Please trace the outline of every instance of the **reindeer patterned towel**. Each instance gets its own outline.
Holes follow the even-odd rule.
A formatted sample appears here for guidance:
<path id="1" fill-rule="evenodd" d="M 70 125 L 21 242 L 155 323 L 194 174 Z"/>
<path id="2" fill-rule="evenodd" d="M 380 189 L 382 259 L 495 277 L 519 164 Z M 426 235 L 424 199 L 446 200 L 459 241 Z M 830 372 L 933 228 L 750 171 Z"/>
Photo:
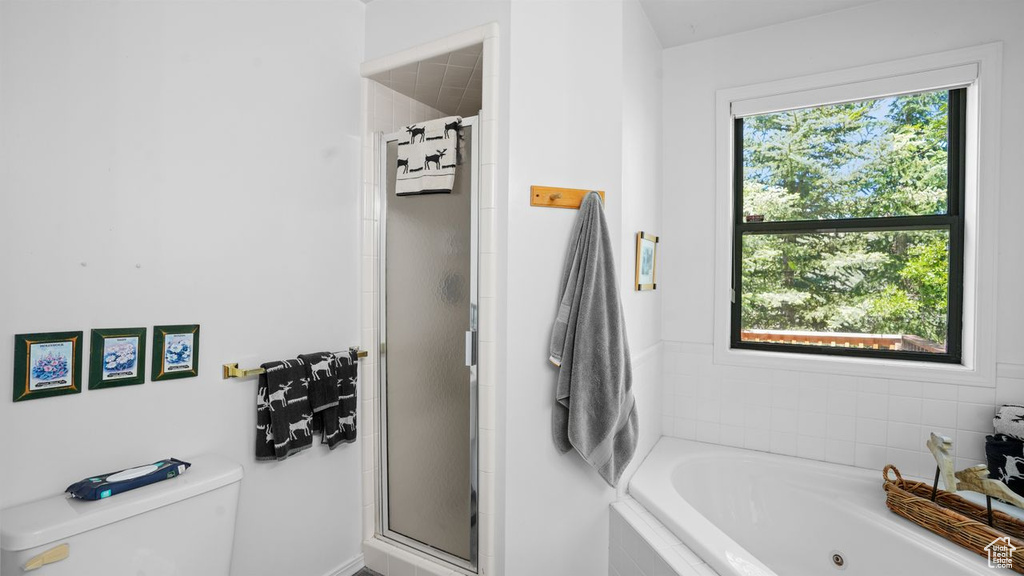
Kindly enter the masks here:
<path id="1" fill-rule="evenodd" d="M 334 354 L 329 352 L 298 355 L 298 359 L 306 366 L 306 375 L 310 382 L 309 389 L 309 400 L 313 415 L 312 430 L 322 432 L 321 442 L 326 443 L 326 436 L 337 427 L 336 422 L 336 408 L 339 402 L 338 383 L 334 368 L 335 360 Z"/>
<path id="2" fill-rule="evenodd" d="M 297 360 L 263 363 L 264 373 L 260 374 L 257 392 L 257 423 L 256 460 L 281 460 L 312 446 L 312 413 L 307 390 L 309 383 L 304 365 Z"/>
<path id="3" fill-rule="evenodd" d="M 450 193 L 453 187 L 462 119 L 458 115 L 422 123 L 411 125 L 404 129 L 409 136 L 409 142 L 399 142 L 398 147 L 396 171 L 396 196 L 438 193 Z"/>
<path id="4" fill-rule="evenodd" d="M 357 399 L 358 358 L 356 351 L 350 350 L 348 354 L 336 357 L 336 373 L 338 377 L 339 388 L 338 421 L 338 435 L 333 442 L 328 441 L 329 447 L 333 449 L 338 443 L 350 443 L 355 441 L 357 437 L 357 425 L 356 421 Z"/>
<path id="5" fill-rule="evenodd" d="M 987 463 L 989 471 L 989 477 L 1001 481 L 1015 493 L 1024 496 L 1024 441 L 1004 434 L 996 434 L 991 436 L 986 436 L 985 450 Z"/>
<path id="6" fill-rule="evenodd" d="M 997 434 L 1001 434 L 1024 440 L 1024 406 L 1016 405 L 1002 405 L 997 411 L 993 419 L 994 430 Z"/>

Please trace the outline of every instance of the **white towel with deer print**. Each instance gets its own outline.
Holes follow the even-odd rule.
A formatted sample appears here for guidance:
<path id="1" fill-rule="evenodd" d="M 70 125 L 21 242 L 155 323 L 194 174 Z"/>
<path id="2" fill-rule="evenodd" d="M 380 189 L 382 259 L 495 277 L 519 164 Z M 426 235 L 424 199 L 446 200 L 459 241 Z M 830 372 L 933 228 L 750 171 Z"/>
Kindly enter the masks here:
<path id="1" fill-rule="evenodd" d="M 408 126 L 404 129 L 409 139 L 407 142 L 398 141 L 396 172 L 396 196 L 421 194 L 448 193 L 452 190 L 455 176 L 462 118 L 458 116 L 452 116 Z"/>
<path id="2" fill-rule="evenodd" d="M 312 446 L 312 414 L 308 393 L 309 380 L 306 375 L 306 367 L 297 359 L 262 364 L 265 373 L 260 374 L 257 392 L 257 429 L 255 455 L 257 460 L 282 460 Z"/>
<path id="3" fill-rule="evenodd" d="M 1024 406 L 1007 404 L 999 407 L 993 419 L 993 425 L 995 433 L 1010 436 L 1019 440 L 1024 440 Z"/>

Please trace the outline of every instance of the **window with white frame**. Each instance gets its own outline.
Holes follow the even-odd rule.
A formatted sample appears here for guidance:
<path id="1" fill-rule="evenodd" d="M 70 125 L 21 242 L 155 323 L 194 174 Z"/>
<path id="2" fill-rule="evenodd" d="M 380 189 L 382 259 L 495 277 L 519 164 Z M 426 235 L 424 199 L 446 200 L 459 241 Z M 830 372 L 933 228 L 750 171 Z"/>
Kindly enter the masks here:
<path id="1" fill-rule="evenodd" d="M 730 342 L 731 348 L 961 363 L 963 338 L 966 129 L 967 121 L 966 88 L 958 86 L 849 100 L 833 100 L 817 105 L 811 103 L 759 113 L 733 114 L 732 291 Z"/>

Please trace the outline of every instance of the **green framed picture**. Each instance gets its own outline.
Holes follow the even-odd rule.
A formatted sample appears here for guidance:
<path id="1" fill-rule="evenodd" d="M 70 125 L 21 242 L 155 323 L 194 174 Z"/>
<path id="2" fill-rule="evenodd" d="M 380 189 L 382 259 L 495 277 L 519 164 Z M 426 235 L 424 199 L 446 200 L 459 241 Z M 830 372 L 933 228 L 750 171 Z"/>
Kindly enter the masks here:
<path id="1" fill-rule="evenodd" d="M 170 325 L 154 327 L 152 362 L 152 377 L 153 381 L 194 377 L 198 375 L 199 365 L 200 327 L 197 323 L 192 325 Z"/>
<path id="2" fill-rule="evenodd" d="M 89 383 L 89 389 L 97 389 L 142 384 L 145 380 L 146 340 L 147 328 L 123 328 L 119 329 L 93 329 L 91 335 Z"/>
<path id="3" fill-rule="evenodd" d="M 13 399 L 16 402 L 33 399 L 69 394 L 81 393 L 81 375 L 83 331 L 27 334 L 15 334 L 15 349 Z"/>

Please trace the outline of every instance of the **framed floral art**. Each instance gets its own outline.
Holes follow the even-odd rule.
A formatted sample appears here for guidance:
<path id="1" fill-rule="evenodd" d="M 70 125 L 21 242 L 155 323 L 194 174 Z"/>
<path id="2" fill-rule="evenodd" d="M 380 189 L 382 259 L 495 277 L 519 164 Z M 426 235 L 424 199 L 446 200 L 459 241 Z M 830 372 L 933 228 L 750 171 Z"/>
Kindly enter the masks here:
<path id="1" fill-rule="evenodd" d="M 46 397 L 81 393 L 82 344 L 83 331 L 28 334 L 19 334 L 15 336 L 14 381 L 13 398 L 15 402 Z"/>
<path id="2" fill-rule="evenodd" d="M 92 329 L 90 353 L 89 389 L 96 389 L 141 384 L 145 382 L 146 338 L 146 328 L 125 328 L 121 329 Z"/>
<path id="3" fill-rule="evenodd" d="M 154 327 L 152 362 L 152 381 L 163 380 L 185 378 L 198 376 L 199 365 L 200 325 L 171 325 Z"/>

